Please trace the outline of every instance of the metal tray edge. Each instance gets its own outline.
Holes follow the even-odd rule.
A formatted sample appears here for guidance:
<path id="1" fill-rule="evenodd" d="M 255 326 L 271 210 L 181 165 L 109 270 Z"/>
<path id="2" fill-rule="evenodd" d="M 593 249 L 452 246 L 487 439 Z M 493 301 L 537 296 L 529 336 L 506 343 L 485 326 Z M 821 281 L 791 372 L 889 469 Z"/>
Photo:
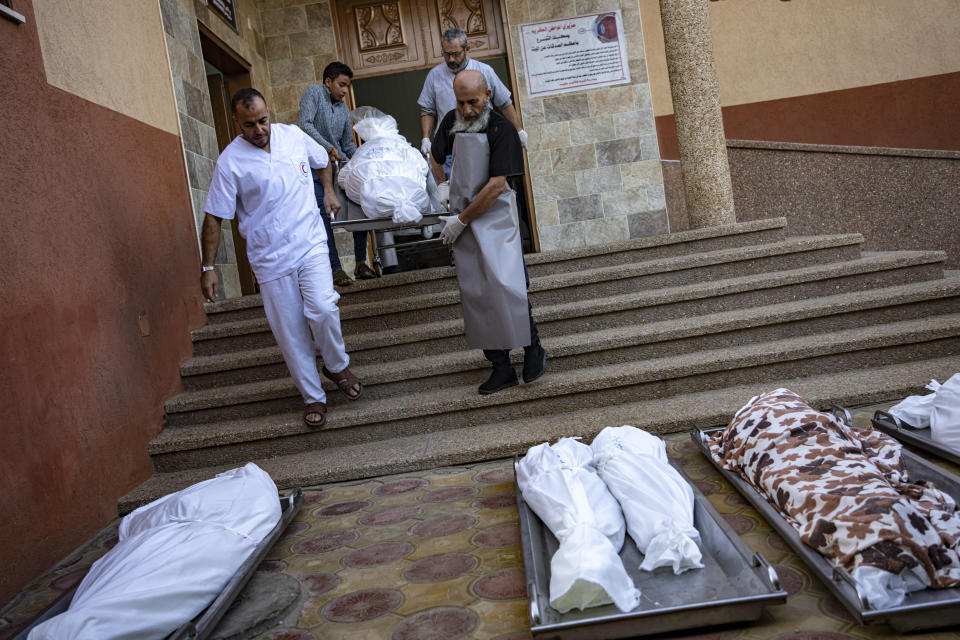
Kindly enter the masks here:
<path id="1" fill-rule="evenodd" d="M 893 416 L 883 411 L 877 411 L 871 421 L 873 427 L 900 441 L 934 454 L 956 464 L 960 464 L 960 455 L 934 441 L 927 434 L 921 435 L 921 432 L 930 433 L 930 428 L 923 429 L 903 428 L 893 420 Z"/>
<path id="2" fill-rule="evenodd" d="M 722 468 L 710 452 L 706 437 L 724 429 L 724 426 L 705 430 L 693 429 L 690 435 L 703 454 L 714 466 L 760 514 L 768 523 L 801 558 L 828 589 L 861 625 L 885 623 L 902 632 L 937 628 L 960 623 L 960 594 L 954 602 L 913 603 L 887 609 L 865 610 L 862 606 L 863 599 L 855 587 L 852 578 L 848 572 L 831 564 L 817 552 L 802 541 L 797 533 L 763 496 L 736 474 Z M 913 464 L 935 469 L 939 473 L 957 478 L 948 472 L 938 468 L 905 449 L 902 454 Z M 939 610 L 957 611 L 953 616 L 947 616 L 935 621 L 931 620 L 929 614 Z M 840 419 L 844 417 L 834 412 Z"/>
<path id="3" fill-rule="evenodd" d="M 788 595 L 780 586 L 777 574 L 761 554 L 753 552 L 724 520 L 708 500 L 671 458 L 670 463 L 690 486 L 694 493 L 695 499 L 708 513 L 715 523 L 725 534 L 746 564 L 770 590 L 766 593 L 729 599 L 695 603 L 649 611 L 621 613 L 604 617 L 603 626 L 614 626 L 632 622 L 642 622 L 696 611 L 724 609 L 729 612 L 737 612 L 737 616 L 730 619 L 729 623 L 754 621 L 760 617 L 764 607 L 785 603 Z M 540 622 L 540 613 L 544 607 L 549 607 L 548 594 L 541 594 L 537 588 L 537 577 L 534 567 L 536 562 L 529 544 L 522 544 L 528 598 L 531 632 L 534 636 L 593 626 L 599 623 L 589 620 L 577 620 L 545 624 Z M 521 529 L 521 540 L 529 539 L 530 520 L 537 517 L 523 500 L 519 484 L 514 482 Z M 649 633 L 668 633 L 696 628 L 688 625 L 679 625 L 674 629 L 658 629 Z M 520 455 L 514 455 L 515 472 Z M 637 635 L 635 629 L 631 636 Z"/>

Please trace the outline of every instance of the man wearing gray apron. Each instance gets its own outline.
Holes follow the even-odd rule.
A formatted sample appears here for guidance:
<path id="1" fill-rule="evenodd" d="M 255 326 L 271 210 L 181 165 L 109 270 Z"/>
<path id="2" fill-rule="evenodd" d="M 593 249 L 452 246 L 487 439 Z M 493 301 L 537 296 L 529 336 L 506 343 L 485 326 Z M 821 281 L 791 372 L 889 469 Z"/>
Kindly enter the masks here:
<path id="1" fill-rule="evenodd" d="M 523 174 L 521 145 L 516 129 L 505 117 L 489 108 L 490 91 L 481 72 L 466 69 L 456 76 L 453 87 L 458 106 L 445 116 L 437 130 L 431 148 L 431 166 L 438 181 L 443 181 L 443 163 L 447 155 L 452 154 L 449 202 L 451 215 L 439 217 L 445 224 L 441 237 L 444 243 L 452 246 L 461 296 L 466 339 L 469 346 L 480 348 L 493 365 L 491 376 L 479 388 L 480 394 L 490 394 L 518 384 L 518 379 L 509 357 L 510 349 L 524 347 L 523 380 L 529 384 L 545 373 L 547 355 L 541 345 L 527 295 L 528 278 L 523 259 L 515 194 L 506 183 L 507 176 Z"/>

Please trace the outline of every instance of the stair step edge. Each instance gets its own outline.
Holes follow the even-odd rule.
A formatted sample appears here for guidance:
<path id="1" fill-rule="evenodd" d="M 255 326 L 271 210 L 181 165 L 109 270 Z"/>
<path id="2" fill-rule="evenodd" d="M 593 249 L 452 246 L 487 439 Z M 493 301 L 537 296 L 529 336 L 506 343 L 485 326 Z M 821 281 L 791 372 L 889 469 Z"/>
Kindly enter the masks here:
<path id="1" fill-rule="evenodd" d="M 519 386 L 491 396 L 478 396 L 473 385 L 419 393 L 414 400 L 398 407 L 397 399 L 392 397 L 375 400 L 360 407 L 343 407 L 338 413 L 338 424 L 327 428 L 347 428 L 361 424 L 370 424 L 425 415 L 466 411 L 499 404 L 510 404 L 589 391 L 598 387 L 611 388 L 786 361 L 798 360 L 866 349 L 877 349 L 960 336 L 960 313 L 944 316 L 876 325 L 867 332 L 860 328 L 824 333 L 814 345 L 807 336 L 677 355 L 637 362 L 595 366 L 556 373 L 536 384 Z M 307 431 L 297 415 L 286 414 L 199 425 L 168 427 L 151 441 L 148 448 L 151 454 L 210 446 L 231 442 L 256 440 Z"/>
<path id="2" fill-rule="evenodd" d="M 374 477 L 425 468 L 493 459 L 524 453 L 530 446 L 568 436 L 581 436 L 589 439 L 603 427 L 630 424 L 658 433 L 723 426 L 749 398 L 776 387 L 771 384 L 749 384 L 649 401 L 639 401 L 567 414 L 486 424 L 423 435 L 380 441 L 375 445 L 356 444 L 253 461 L 269 473 L 281 489 Z M 850 407 L 865 403 L 898 400 L 921 389 L 931 377 L 945 377 L 960 369 L 960 355 L 938 359 L 888 365 L 855 371 L 778 381 L 776 386 L 789 388 L 819 409 L 838 403 Z M 167 473 L 158 473 L 120 499 L 117 511 L 122 515 L 143 504 L 237 466 L 232 464 Z"/>
<path id="3" fill-rule="evenodd" d="M 591 332 L 578 332 L 542 339 L 551 357 L 566 357 L 588 353 L 775 325 L 859 312 L 895 305 L 917 303 L 960 294 L 960 280 L 952 287 L 922 288 L 906 285 L 755 307 L 614 329 L 603 329 Z M 486 367 L 486 362 L 474 348 L 406 359 L 388 363 L 374 363 L 352 367 L 353 372 L 369 386 L 431 376 L 456 373 Z M 284 377 L 188 391 L 171 398 L 165 405 L 168 414 L 297 395 L 291 377 Z M 522 362 L 522 355 L 518 352 L 512 354 L 515 362 Z M 337 387 L 324 381 L 325 390 L 334 391 Z M 278 349 L 275 357 L 282 362 Z"/>

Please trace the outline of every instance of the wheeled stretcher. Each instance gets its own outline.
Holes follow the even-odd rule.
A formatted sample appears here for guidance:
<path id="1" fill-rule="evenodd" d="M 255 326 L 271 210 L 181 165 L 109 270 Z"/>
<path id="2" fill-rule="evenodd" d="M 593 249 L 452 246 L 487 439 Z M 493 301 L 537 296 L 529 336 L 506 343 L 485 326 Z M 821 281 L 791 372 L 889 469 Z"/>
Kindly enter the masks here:
<path id="1" fill-rule="evenodd" d="M 691 485 L 695 496 L 694 523 L 700 534 L 704 568 L 675 575 L 667 566 L 651 572 L 639 571 L 642 556 L 630 536 L 626 537 L 620 556 L 634 584 L 641 592 L 641 602 L 633 611 L 622 613 L 613 604 L 561 613 L 549 606 L 550 560 L 559 546 L 556 538 L 524 501 L 520 488 L 516 487 L 532 637 L 563 640 L 637 637 L 686 629 L 757 620 L 765 606 L 783 603 L 788 595 L 781 588 L 775 571 L 760 554 L 751 552 L 697 488 Z"/>
<path id="2" fill-rule="evenodd" d="M 927 451 L 956 464 L 960 464 L 960 454 L 953 450 L 933 440 L 930 428 L 916 429 L 889 413 L 877 410 L 872 420 L 873 427 L 903 442 Z"/>
<path id="3" fill-rule="evenodd" d="M 208 607 L 192 620 L 187 622 L 168 636 L 166 640 L 204 640 L 209 637 L 232 604 L 251 578 L 264 558 L 283 533 L 303 504 L 303 496 L 300 488 L 296 488 L 287 496 L 280 498 L 281 518 L 270 532 L 259 544 L 243 564 L 239 566 L 233 577 L 229 580 L 220 593 Z M 19 633 L 13 640 L 25 640 L 33 628 L 45 621 L 66 611 L 71 603 L 77 587 L 75 586 L 61 597 L 26 628 Z"/>
<path id="4" fill-rule="evenodd" d="M 757 490 L 738 475 L 721 467 L 710 452 L 709 441 L 714 434 L 722 431 L 723 427 L 709 430 L 694 430 L 690 435 L 702 452 L 717 469 L 758 512 L 784 540 L 860 624 L 887 623 L 899 632 L 908 632 L 960 624 L 960 589 L 926 589 L 909 593 L 901 605 L 880 609 L 873 608 L 858 588 L 849 572 L 835 565 L 801 540 L 799 533 Z M 902 450 L 901 458 L 912 481 L 928 480 L 960 502 L 960 479 L 906 450 Z M 839 407 L 833 407 L 831 413 L 846 424 L 851 424 L 849 412 Z"/>

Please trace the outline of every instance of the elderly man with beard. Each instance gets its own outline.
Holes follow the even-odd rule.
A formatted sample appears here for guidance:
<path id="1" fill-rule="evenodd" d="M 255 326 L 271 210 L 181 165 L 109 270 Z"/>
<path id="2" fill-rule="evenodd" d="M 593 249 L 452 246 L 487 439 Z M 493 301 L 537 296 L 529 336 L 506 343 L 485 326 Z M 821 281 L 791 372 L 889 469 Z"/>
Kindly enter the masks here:
<path id="1" fill-rule="evenodd" d="M 296 125 L 272 124 L 264 98 L 257 90 L 248 88 L 237 91 L 231 102 L 233 117 L 241 132 L 220 154 L 215 167 L 204 209 L 205 217 L 201 233 L 202 266 L 201 291 L 208 301 L 217 299 L 218 277 L 213 266 L 219 243 L 222 220 L 237 218 L 241 235 L 245 238 L 249 260 L 259 283 L 266 317 L 291 375 L 305 402 L 303 418 L 308 427 L 322 427 L 326 420 L 326 398 L 317 366 L 314 339 L 324 360 L 323 375 L 332 380 L 351 401 L 359 398 L 364 387 L 350 371 L 341 331 L 337 293 L 334 289 L 322 216 L 341 207 L 333 191 L 327 151 Z M 318 205 L 311 180 L 312 170 L 318 170 L 324 187 L 323 211 Z"/>
<path id="2" fill-rule="evenodd" d="M 458 74 L 453 85 L 457 107 L 445 115 L 436 132 L 431 151 L 431 167 L 438 181 L 442 180 L 444 160 L 452 154 L 449 198 L 451 215 L 439 218 L 445 223 L 441 236 L 444 243 L 452 246 L 460 291 L 468 346 L 480 348 L 493 366 L 490 376 L 479 388 L 480 394 L 491 394 L 519 383 L 509 356 L 510 349 L 524 347 L 523 380 L 528 384 L 545 373 L 547 355 L 540 343 L 527 294 L 529 280 L 522 255 L 515 193 L 507 184 L 507 176 L 523 175 L 523 164 L 520 140 L 515 127 L 502 115 L 490 109 L 490 89 L 483 74 L 476 70 L 465 70 Z"/>
<path id="3" fill-rule="evenodd" d="M 527 134 L 523 131 L 518 113 L 512 103 L 510 91 L 498 77 L 493 68 L 486 64 L 468 57 L 470 49 L 465 31 L 452 27 L 442 34 L 441 48 L 444 62 L 431 69 L 426 78 L 418 102 L 421 113 L 421 151 L 425 157 L 430 154 L 432 137 L 435 132 L 438 119 L 456 107 L 453 85 L 455 76 L 463 70 L 475 70 L 482 73 L 490 90 L 493 104 L 516 128 L 522 145 L 526 146 Z M 449 161 L 445 161 L 445 174 L 449 175 Z M 444 182 L 445 178 L 438 178 L 438 184 Z"/>

